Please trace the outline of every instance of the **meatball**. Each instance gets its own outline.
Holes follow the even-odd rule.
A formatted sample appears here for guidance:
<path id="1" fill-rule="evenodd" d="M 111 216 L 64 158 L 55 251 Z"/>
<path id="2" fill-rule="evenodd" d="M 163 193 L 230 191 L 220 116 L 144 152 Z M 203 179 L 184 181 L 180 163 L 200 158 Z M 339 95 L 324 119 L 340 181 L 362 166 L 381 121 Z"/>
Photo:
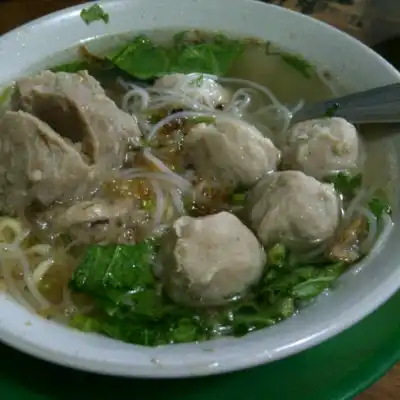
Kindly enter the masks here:
<path id="1" fill-rule="evenodd" d="M 246 203 L 246 211 L 252 227 L 263 244 L 268 247 L 279 242 L 289 247 L 308 246 L 324 241 L 332 236 L 339 223 L 340 217 L 340 200 L 332 185 L 323 183 L 298 171 L 285 171 L 268 174 L 250 191 Z"/>
<path id="2" fill-rule="evenodd" d="M 323 178 L 333 173 L 346 171 L 355 172 L 361 168 L 362 160 L 361 142 L 356 129 L 352 124 L 341 118 L 330 118 L 316 119 L 298 123 L 293 126 L 288 133 L 281 148 L 283 153 L 283 164 L 288 169 L 298 169 L 309 175 L 319 179 Z"/>
<path id="3" fill-rule="evenodd" d="M 187 75 L 179 73 L 167 75 L 160 78 L 155 82 L 153 87 L 156 89 L 165 89 L 183 94 L 187 97 L 189 101 L 182 99 L 182 104 L 176 104 L 180 106 L 187 106 L 192 109 L 191 104 L 194 101 L 203 105 L 213 108 L 227 104 L 230 100 L 230 93 L 212 78 L 201 74 L 189 74 Z"/>
<path id="4" fill-rule="evenodd" d="M 214 179 L 223 184 L 251 186 L 255 183 L 266 173 L 275 170 L 280 160 L 281 153 L 274 145 L 271 140 L 265 137 L 253 126 L 243 121 L 232 119 L 217 119 L 215 124 L 199 124 L 192 128 L 184 139 L 183 148 L 187 162 L 193 165 L 199 177 L 209 180 Z"/>
<path id="5" fill-rule="evenodd" d="M 177 303 L 194 306 L 223 304 L 231 300 L 234 296 L 242 294 L 248 287 L 259 280 L 266 262 L 266 255 L 254 234 L 235 216 L 227 212 L 222 212 L 217 214 L 199 218 L 184 216 L 179 218 L 165 237 L 160 249 L 159 263 L 162 267 L 161 278 L 168 295 Z"/>

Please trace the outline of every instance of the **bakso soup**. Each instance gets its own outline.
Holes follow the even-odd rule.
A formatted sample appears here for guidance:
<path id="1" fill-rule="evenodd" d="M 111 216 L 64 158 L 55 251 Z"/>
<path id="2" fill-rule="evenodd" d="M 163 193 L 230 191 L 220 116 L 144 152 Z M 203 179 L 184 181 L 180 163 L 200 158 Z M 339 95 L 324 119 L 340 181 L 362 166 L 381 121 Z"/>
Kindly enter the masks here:
<path id="1" fill-rule="evenodd" d="M 173 33 L 165 31 L 138 35 L 128 42 L 114 47 L 101 53 L 92 49 L 110 38 L 97 39 L 76 50 L 76 59 L 66 64 L 48 63 L 46 68 L 12 83 L 0 98 L 0 278 L 9 295 L 31 311 L 84 332 L 93 332 L 130 343 L 149 346 L 204 341 L 225 336 L 238 336 L 279 323 L 307 307 L 309 301 L 332 289 L 332 284 L 380 244 L 391 226 L 391 170 L 381 162 L 379 179 L 371 171 L 375 154 L 368 140 L 362 140 L 357 127 L 327 112 L 318 119 L 292 125 L 292 116 L 307 102 L 329 98 L 341 90 L 337 82 L 299 56 L 283 50 L 268 42 L 196 31 Z M 394 160 L 386 148 L 383 159 Z"/>

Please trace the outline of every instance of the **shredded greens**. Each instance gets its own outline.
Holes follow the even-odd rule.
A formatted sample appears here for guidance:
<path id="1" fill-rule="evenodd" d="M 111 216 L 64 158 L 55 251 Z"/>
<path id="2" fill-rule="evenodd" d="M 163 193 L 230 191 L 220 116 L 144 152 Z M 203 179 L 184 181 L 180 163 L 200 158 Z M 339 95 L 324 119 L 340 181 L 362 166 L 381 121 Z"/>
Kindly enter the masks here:
<path id="1" fill-rule="evenodd" d="M 334 117 L 340 106 L 340 104 L 339 103 L 335 103 L 329 107 L 328 108 L 325 114 L 326 117 Z"/>
<path id="2" fill-rule="evenodd" d="M 357 192 L 360 188 L 362 184 L 362 174 L 350 175 L 352 174 L 344 173 L 340 172 L 340 173 L 329 176 L 326 180 L 334 185 L 336 190 L 342 194 L 346 198 L 351 198 L 355 196 Z"/>
<path id="3" fill-rule="evenodd" d="M 374 197 L 369 201 L 368 205 L 370 209 L 375 216 L 379 218 L 385 213 L 389 215 L 393 214 L 392 213 L 392 209 L 389 203 L 383 194 L 380 197 L 380 193 L 376 193 L 375 197 Z"/>
<path id="4" fill-rule="evenodd" d="M 99 4 L 95 4 L 93 5 L 87 9 L 82 9 L 80 15 L 83 21 L 88 25 L 96 21 L 103 21 L 104 23 L 108 23 L 109 21 L 109 14 L 106 13 Z"/>
<path id="5" fill-rule="evenodd" d="M 314 72 L 314 68 L 311 63 L 306 60 L 300 55 L 296 55 L 286 52 L 284 52 L 274 48 L 271 42 L 267 42 L 265 49 L 267 55 L 277 56 L 281 58 L 284 62 L 306 78 L 311 78 Z"/>
<path id="6" fill-rule="evenodd" d="M 342 194 L 345 200 L 353 198 L 361 187 L 363 182 L 363 178 L 361 174 L 352 175 L 347 173 L 340 173 L 327 177 L 326 181 L 333 184 L 338 192 Z M 373 196 L 367 205 L 374 215 L 379 218 L 381 217 L 383 213 L 391 214 L 392 212 L 391 207 L 388 200 L 383 192 L 378 190 L 373 195 Z"/>
<path id="7" fill-rule="evenodd" d="M 173 304 L 163 292 L 161 285 L 152 273 L 152 263 L 158 247 L 153 242 L 145 242 L 132 246 L 124 245 L 90 246 L 85 256 L 73 275 L 70 285 L 72 291 L 86 294 L 92 297 L 96 306 L 96 312 L 88 315 L 76 314 L 71 321 L 72 326 L 83 331 L 103 333 L 113 338 L 132 343 L 153 346 L 164 344 L 200 341 L 227 334 L 241 336 L 251 331 L 269 326 L 293 315 L 297 310 L 300 303 L 316 296 L 328 288 L 346 269 L 345 264 L 339 263 L 334 264 L 302 265 L 294 264 L 287 250 L 280 243 L 268 251 L 269 261 L 261 281 L 243 298 L 224 307 L 208 310 L 187 308 Z"/>
<path id="8" fill-rule="evenodd" d="M 287 64 L 296 70 L 306 78 L 311 78 L 312 74 L 314 70 L 312 65 L 306 60 L 299 56 L 287 53 L 282 52 L 280 55 L 281 59 Z"/>

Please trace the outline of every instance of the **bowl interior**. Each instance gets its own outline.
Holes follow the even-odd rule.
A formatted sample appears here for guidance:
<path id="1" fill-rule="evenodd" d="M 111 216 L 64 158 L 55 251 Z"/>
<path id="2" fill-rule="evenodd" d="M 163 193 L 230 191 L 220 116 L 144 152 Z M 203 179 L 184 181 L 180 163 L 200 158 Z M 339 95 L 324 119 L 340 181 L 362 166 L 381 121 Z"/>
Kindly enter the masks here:
<path id="1" fill-rule="evenodd" d="M 400 248 L 397 244 L 400 234 L 400 224 L 396 224 L 384 246 L 384 251 L 377 251 L 370 255 L 363 268 L 345 275 L 336 289 L 328 296 L 323 296 L 295 317 L 266 330 L 256 332 L 240 339 L 227 339 L 199 344 L 178 345 L 156 348 L 147 348 L 125 344 L 102 337 L 81 333 L 33 315 L 2 294 L 0 301 L 0 338 L 9 344 L 29 353 L 61 364 L 94 371 L 120 375 L 161 377 L 202 375 L 238 369 L 278 359 L 312 346 L 348 327 L 375 309 L 400 287 Z M 393 68 L 377 55 L 357 41 L 327 25 L 278 7 L 245 0 L 214 1 L 210 0 L 168 0 L 119 0 L 104 3 L 104 8 L 110 15 L 110 24 L 96 23 L 86 26 L 79 16 L 82 5 L 49 16 L 22 27 L 0 38 L 0 59 L 8 61 L 0 63 L 0 87 L 48 62 L 57 53 L 94 37 L 127 33 L 155 29 L 200 28 L 206 30 L 220 30 L 244 36 L 253 36 L 273 41 L 288 49 L 301 54 L 313 63 L 328 70 L 349 91 L 361 90 L 398 81 L 400 76 Z M 400 155 L 400 136 L 390 140 L 383 138 L 376 143 L 384 158 L 389 146 Z"/>

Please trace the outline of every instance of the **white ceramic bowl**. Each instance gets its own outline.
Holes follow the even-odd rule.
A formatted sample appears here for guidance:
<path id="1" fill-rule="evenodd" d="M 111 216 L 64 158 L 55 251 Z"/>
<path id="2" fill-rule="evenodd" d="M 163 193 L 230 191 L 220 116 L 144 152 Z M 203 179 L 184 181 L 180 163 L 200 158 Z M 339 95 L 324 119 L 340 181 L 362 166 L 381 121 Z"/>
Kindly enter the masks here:
<path id="1" fill-rule="evenodd" d="M 351 272 L 342 278 L 339 287 L 328 296 L 324 296 L 297 316 L 278 325 L 249 335 L 240 339 L 227 339 L 199 344 L 176 345 L 157 348 L 148 348 L 121 343 L 107 338 L 75 331 L 32 314 L 2 294 L 0 298 L 0 337 L 2 341 L 32 355 L 67 366 L 109 374 L 142 377 L 174 377 L 212 374 L 244 368 L 279 359 L 318 344 L 357 322 L 384 302 L 400 287 L 400 247 L 398 243 L 400 236 L 399 220 L 381 252 L 372 256 L 363 270 L 357 274 Z M 226 31 L 271 40 L 306 57 L 317 65 L 328 67 L 332 74 L 341 78 L 341 82 L 350 90 L 363 89 L 399 81 L 399 73 L 375 53 L 357 41 L 327 25 L 282 8 L 246 0 L 118 0 L 104 3 L 104 8 L 110 15 L 110 24 L 96 23 L 86 26 L 79 16 L 82 6 L 74 7 L 37 20 L 0 38 L 0 87 L 36 67 L 53 54 L 93 37 L 158 28 L 197 28 Z M 400 136 L 390 143 L 400 155 Z M 389 143 L 382 141 L 380 145 L 384 155 Z"/>

